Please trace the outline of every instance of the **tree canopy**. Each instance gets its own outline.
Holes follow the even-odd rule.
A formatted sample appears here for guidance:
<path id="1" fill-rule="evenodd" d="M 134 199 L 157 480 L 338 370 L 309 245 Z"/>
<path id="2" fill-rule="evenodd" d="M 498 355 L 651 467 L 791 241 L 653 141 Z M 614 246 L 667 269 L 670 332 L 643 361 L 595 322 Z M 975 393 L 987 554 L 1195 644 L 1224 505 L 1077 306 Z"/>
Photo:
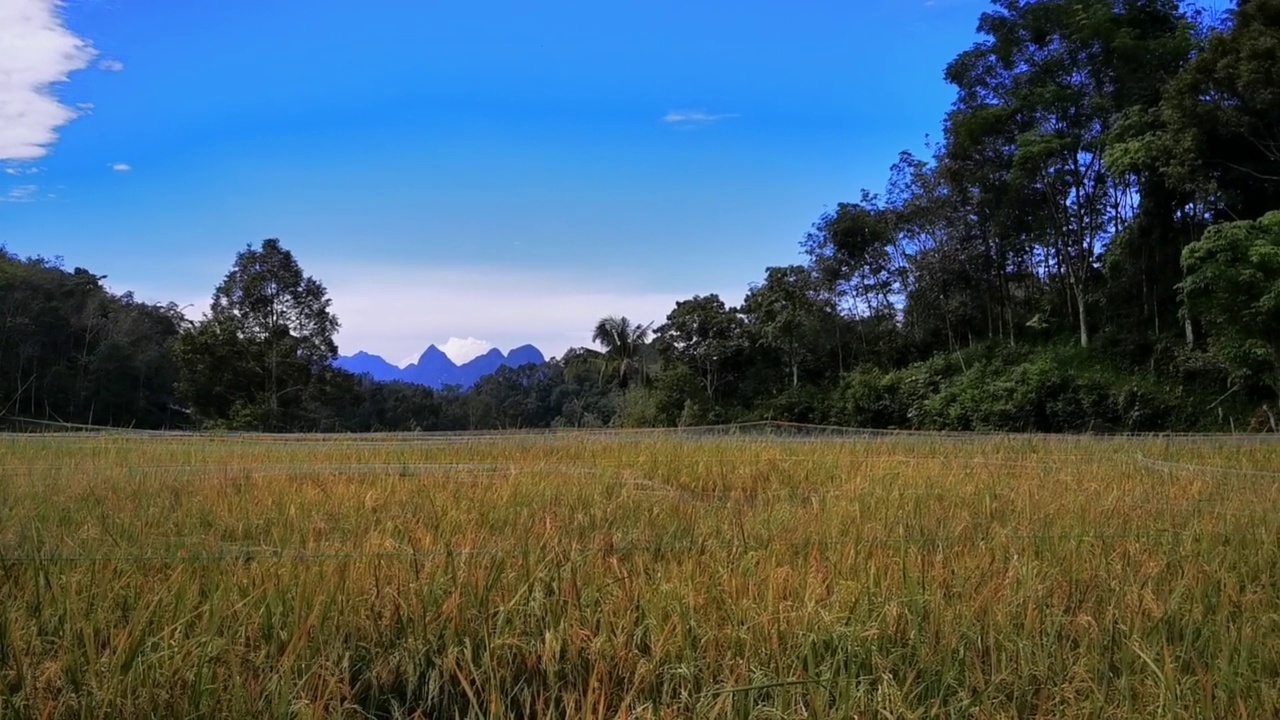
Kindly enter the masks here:
<path id="1" fill-rule="evenodd" d="M 213 294 L 209 312 L 179 343 L 177 354 L 181 370 L 180 389 L 197 413 L 239 426 L 285 429 L 295 426 L 306 413 L 312 393 L 338 353 L 333 339 L 340 322 L 329 310 L 331 302 L 322 283 L 305 274 L 293 254 L 276 239 L 266 239 L 258 249 L 250 246 L 237 254 L 233 266 Z"/>

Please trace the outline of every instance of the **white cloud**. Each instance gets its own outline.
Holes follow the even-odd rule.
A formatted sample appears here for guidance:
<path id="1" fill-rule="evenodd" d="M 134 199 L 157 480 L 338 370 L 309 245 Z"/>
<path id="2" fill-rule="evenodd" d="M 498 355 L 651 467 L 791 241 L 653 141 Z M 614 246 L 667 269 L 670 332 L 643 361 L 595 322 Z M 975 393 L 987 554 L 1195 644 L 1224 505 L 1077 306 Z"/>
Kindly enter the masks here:
<path id="1" fill-rule="evenodd" d="M 0 95 L 0 160 L 32 160 L 45 156 L 57 137 L 57 129 L 74 119 L 78 111 L 61 104 L 52 93 L 52 86 L 67 81 L 71 73 L 86 68 L 96 54 L 88 42 L 69 31 L 64 25 L 59 0 L 4 0 L 0 5 Z"/>
<path id="2" fill-rule="evenodd" d="M 109 72 L 119 72 L 124 69 L 124 65 L 121 61 L 113 59 L 104 59 L 98 63 L 97 67 L 102 70 Z"/>
<path id="3" fill-rule="evenodd" d="M 394 364 L 402 369 L 418 362 L 427 345 L 434 344 L 454 363 L 460 365 L 482 355 L 494 346 L 486 341 L 470 337 L 464 338 L 450 337 L 448 341 L 441 343 L 433 343 L 428 340 L 422 341 L 422 348 Z M 347 354 L 354 354 L 355 351 L 343 351 Z"/>
<path id="4" fill-rule="evenodd" d="M 401 358 L 400 367 L 415 361 L 426 347 L 434 342 L 457 362 L 457 358 L 437 339 L 452 338 L 455 347 L 477 347 L 476 342 L 507 351 L 522 344 L 535 344 L 547 357 L 560 356 L 570 347 L 592 345 L 591 330 L 600 317 L 609 314 L 625 315 L 638 322 L 661 324 L 676 302 L 696 294 L 719 292 L 727 304 L 741 303 L 747 284 L 731 289 L 698 287 L 679 292 L 657 292 L 627 287 L 564 272 L 479 268 L 421 268 L 309 262 L 303 260 L 306 271 L 324 282 L 342 325 L 337 338 L 341 353 L 349 355 L 362 350 L 388 359 Z M 141 298 L 190 304 L 187 316 L 198 319 L 208 308 L 208 291 L 199 287 L 180 293 L 134 286 Z M 119 290 L 130 288 L 128 281 L 121 276 Z M 212 288 L 221 277 L 208 277 L 208 288 Z"/>
<path id="5" fill-rule="evenodd" d="M 489 342 L 471 337 L 463 338 L 451 337 L 445 342 L 437 347 L 456 364 L 461 364 L 484 354 L 494 347 Z"/>
<path id="6" fill-rule="evenodd" d="M 713 114 L 697 110 L 674 110 L 669 112 L 662 118 L 663 122 L 670 124 L 698 125 L 712 123 L 724 119 L 738 118 L 738 114 Z"/>
<path id="7" fill-rule="evenodd" d="M 21 185 L 10 188 L 6 194 L 0 197 L 0 202 L 30 202 L 35 199 L 35 195 L 39 189 L 37 185 Z"/>
<path id="8" fill-rule="evenodd" d="M 112 170 L 118 172 L 128 172 L 132 170 L 131 166 L 125 163 L 115 163 L 110 165 Z"/>

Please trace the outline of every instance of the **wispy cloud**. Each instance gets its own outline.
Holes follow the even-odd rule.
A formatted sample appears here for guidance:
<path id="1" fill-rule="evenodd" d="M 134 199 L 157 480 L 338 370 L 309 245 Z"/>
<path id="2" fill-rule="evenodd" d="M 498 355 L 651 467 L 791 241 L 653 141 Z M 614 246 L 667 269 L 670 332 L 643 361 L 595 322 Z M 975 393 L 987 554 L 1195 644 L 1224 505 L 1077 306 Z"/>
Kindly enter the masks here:
<path id="1" fill-rule="evenodd" d="M 132 170 L 132 168 L 129 164 L 125 163 L 114 163 L 109 165 L 113 171 L 120 172 L 128 172 Z"/>
<path id="2" fill-rule="evenodd" d="M 30 202 L 34 200 L 35 196 L 39 189 L 36 185 L 27 184 L 13 187 L 4 195 L 0 197 L 0 202 Z"/>
<path id="3" fill-rule="evenodd" d="M 100 69 L 109 72 L 120 72 L 125 68 L 124 63 L 115 59 L 104 59 L 99 62 L 97 66 Z"/>
<path id="4" fill-rule="evenodd" d="M 60 103 L 52 92 L 52 86 L 68 81 L 70 73 L 86 68 L 96 54 L 88 42 L 66 29 L 60 10 L 61 0 L 6 0 L 0 3 L 0 69 L 0 160 L 31 160 L 43 157 L 57 138 L 57 129 L 74 119 L 78 112 Z"/>
<path id="5" fill-rule="evenodd" d="M 736 113 L 728 113 L 714 114 L 698 110 L 674 110 L 668 112 L 661 120 L 667 124 L 680 125 L 704 125 L 727 119 L 739 117 Z"/>
<path id="6" fill-rule="evenodd" d="M 663 321 L 678 300 L 718 290 L 727 303 L 740 303 L 745 289 L 694 288 L 676 293 L 614 285 L 565 272 L 486 268 L 415 268 L 308 262 L 303 256 L 304 269 L 324 282 L 342 325 L 337 338 L 341 352 L 348 355 L 363 350 L 403 364 L 414 361 L 429 344 L 436 344 L 456 361 L 466 353 L 495 346 L 504 350 L 531 342 L 549 356 L 560 356 L 570 347 L 592 345 L 591 329 L 601 316 L 619 313 L 640 322 Z M 208 290 L 201 288 L 179 292 L 137 287 L 139 297 L 192 305 L 186 311 L 189 317 L 199 318 L 208 307 Z M 219 279 L 210 275 L 210 290 Z"/>
<path id="7" fill-rule="evenodd" d="M 43 168 L 32 166 L 12 165 L 4 168 L 4 173 L 11 176 L 17 176 L 32 175 L 41 172 Z"/>

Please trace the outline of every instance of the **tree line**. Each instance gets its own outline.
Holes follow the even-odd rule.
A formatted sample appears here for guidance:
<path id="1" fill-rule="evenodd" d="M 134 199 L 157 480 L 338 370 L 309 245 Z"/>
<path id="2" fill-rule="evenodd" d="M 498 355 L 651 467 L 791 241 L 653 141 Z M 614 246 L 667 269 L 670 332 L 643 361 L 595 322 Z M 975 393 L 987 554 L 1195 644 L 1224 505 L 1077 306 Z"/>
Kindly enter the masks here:
<path id="1" fill-rule="evenodd" d="M 981 39 L 944 68 L 956 96 L 925 156 L 901 152 L 881 192 L 866 192 L 820 216 L 800 241 L 803 263 L 768 268 L 736 307 L 715 295 L 691 296 L 652 324 L 606 315 L 593 330 L 597 348 L 576 348 L 541 365 L 503 369 L 466 390 L 374 382 L 333 368 L 337 324 L 324 289 L 275 238 L 244 249 L 216 291 L 207 316 L 193 323 L 174 305 L 149 305 L 105 290 L 98 275 L 42 258 L 0 257 L 0 415 L 111 425 L 337 431 L 689 425 L 771 419 L 870 427 L 1028 430 L 1275 430 L 1280 388 L 1280 0 L 1245 0 L 1218 16 L 1176 0 L 997 0 L 977 21 Z"/>

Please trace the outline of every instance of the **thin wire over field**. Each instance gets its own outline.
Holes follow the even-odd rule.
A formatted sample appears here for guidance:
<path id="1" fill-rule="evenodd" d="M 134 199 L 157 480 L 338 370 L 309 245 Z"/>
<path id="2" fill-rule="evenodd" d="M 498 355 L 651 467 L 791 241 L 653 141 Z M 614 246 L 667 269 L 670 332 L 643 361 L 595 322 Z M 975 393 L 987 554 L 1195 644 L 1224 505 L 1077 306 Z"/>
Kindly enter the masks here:
<path id="1" fill-rule="evenodd" d="M 655 428 L 521 428 L 501 430 L 346 433 L 277 433 L 241 431 L 152 430 L 79 424 L 0 415 L 0 425 L 18 429 L 0 433 L 0 437 L 9 437 L 45 440 L 63 438 L 142 438 L 231 442 L 310 443 L 344 443 L 364 445 L 441 442 L 471 442 L 549 439 L 555 440 L 576 437 L 619 438 L 695 438 L 810 441 L 912 438 L 946 440 L 990 440 L 995 439 L 1051 441 L 1146 440 L 1272 443 L 1280 441 L 1280 433 L 1095 432 L 1085 433 L 1043 433 L 996 431 L 944 431 L 845 427 L 768 420 L 714 425 Z"/>
<path id="2" fill-rule="evenodd" d="M 1179 539 L 1189 541 L 1228 540 L 1239 534 L 1234 531 L 1219 530 L 1210 532 L 1168 528 L 1126 533 L 1008 534 L 986 537 L 967 534 L 927 535 L 893 535 L 822 541 L 777 541 L 749 544 L 698 542 L 677 543 L 659 542 L 640 543 L 626 542 L 544 548 L 554 555 L 600 554 L 609 555 L 654 554 L 696 555 L 718 555 L 727 553 L 746 555 L 781 549 L 805 551 L 818 550 L 866 550 L 893 545 L 944 545 L 949 543 L 1000 542 L 1108 543 Z M 216 551 L 188 550 L 174 553 L 149 554 L 107 553 L 0 555 L 0 564 L 81 563 L 191 563 L 261 561 L 299 561 L 314 562 L 360 560 L 419 559 L 474 555 L 518 557 L 527 556 L 530 550 L 528 546 L 511 544 L 502 546 L 463 546 L 438 548 L 371 551 L 314 551 L 291 548 L 244 547 Z"/>

